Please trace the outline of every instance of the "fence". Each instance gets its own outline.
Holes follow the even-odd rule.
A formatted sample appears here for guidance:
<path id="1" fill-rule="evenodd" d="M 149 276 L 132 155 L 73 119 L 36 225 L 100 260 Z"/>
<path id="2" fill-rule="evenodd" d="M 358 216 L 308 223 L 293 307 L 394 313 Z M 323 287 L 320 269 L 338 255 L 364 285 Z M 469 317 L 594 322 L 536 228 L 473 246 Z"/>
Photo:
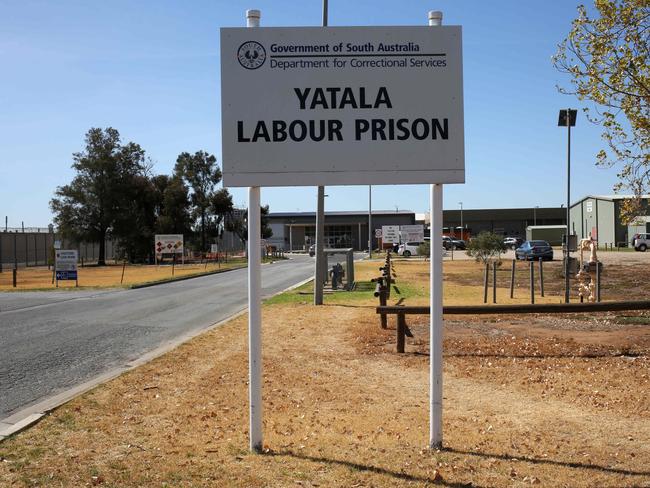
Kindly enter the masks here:
<path id="1" fill-rule="evenodd" d="M 46 266 L 51 263 L 53 246 L 55 241 L 61 241 L 61 249 L 77 249 L 81 263 L 92 263 L 97 262 L 99 255 L 99 243 L 77 243 L 61 238 L 57 233 L 43 232 L 22 232 L 18 229 L 11 232 L 0 231 L 0 272 L 19 267 L 38 266 Z M 115 243 L 108 239 L 105 243 L 105 259 L 114 259 L 116 251 Z"/>
<path id="2" fill-rule="evenodd" d="M 61 249 L 77 249 L 80 264 L 97 263 L 99 256 L 99 242 L 76 242 L 62 238 L 60 234 L 51 231 L 46 227 L 37 228 L 25 227 L 13 228 L 0 228 L 0 272 L 19 267 L 44 266 L 51 264 L 54 241 L 61 241 Z M 219 251 L 231 253 L 242 252 L 246 249 L 246 242 L 238 238 L 234 233 L 226 232 L 219 241 Z M 105 242 L 105 260 L 109 261 L 114 260 L 118 255 L 117 242 L 108 238 Z M 153 252 L 153 239 L 152 241 L 152 254 Z"/>

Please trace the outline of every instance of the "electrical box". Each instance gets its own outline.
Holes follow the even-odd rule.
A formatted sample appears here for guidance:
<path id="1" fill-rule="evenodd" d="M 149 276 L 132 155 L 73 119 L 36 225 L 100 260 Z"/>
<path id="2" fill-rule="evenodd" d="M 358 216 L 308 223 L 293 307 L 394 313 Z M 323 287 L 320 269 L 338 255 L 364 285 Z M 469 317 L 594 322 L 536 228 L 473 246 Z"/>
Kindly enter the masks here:
<path id="1" fill-rule="evenodd" d="M 577 235 L 575 234 L 572 234 L 568 235 L 568 250 L 569 252 L 573 252 L 577 251 Z M 562 240 L 563 246 L 563 250 L 567 250 L 567 235 L 563 233 Z"/>

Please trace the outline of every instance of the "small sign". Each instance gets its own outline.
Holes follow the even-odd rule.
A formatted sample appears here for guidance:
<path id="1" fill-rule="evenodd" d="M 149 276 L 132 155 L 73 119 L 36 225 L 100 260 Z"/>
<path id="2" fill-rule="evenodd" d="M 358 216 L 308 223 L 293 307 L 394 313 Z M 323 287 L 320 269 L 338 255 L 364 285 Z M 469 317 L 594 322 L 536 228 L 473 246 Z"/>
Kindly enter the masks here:
<path id="1" fill-rule="evenodd" d="M 593 211 L 593 202 L 591 201 L 587 201 L 586 204 L 586 211 L 590 213 Z"/>
<path id="2" fill-rule="evenodd" d="M 382 238 L 382 229 L 375 229 L 375 238 Z"/>
<path id="3" fill-rule="evenodd" d="M 218 244 L 211 244 L 211 253 L 218 253 Z"/>
<path id="4" fill-rule="evenodd" d="M 399 226 L 394 226 L 382 226 L 382 239 L 383 243 L 399 244 Z"/>
<path id="5" fill-rule="evenodd" d="M 61 241 L 59 240 L 55 240 L 53 245 L 54 249 L 60 249 L 61 247 Z"/>
<path id="6" fill-rule="evenodd" d="M 77 266 L 78 256 L 78 250 L 55 250 L 55 275 L 57 281 L 62 280 L 78 280 Z"/>

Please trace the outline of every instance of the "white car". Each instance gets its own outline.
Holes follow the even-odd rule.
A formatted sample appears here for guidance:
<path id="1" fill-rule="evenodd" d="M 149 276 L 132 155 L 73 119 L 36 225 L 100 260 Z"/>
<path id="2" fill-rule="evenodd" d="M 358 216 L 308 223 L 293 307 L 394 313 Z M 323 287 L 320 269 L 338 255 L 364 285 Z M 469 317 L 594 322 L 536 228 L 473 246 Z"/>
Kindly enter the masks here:
<path id="1" fill-rule="evenodd" d="M 645 252 L 650 246 L 650 233 L 640 233 L 634 235 L 633 240 L 633 245 L 635 250 L 638 251 Z"/>
<path id="2" fill-rule="evenodd" d="M 418 255 L 418 248 L 423 242 L 408 242 L 400 244 L 397 252 L 399 256 L 409 257 L 413 255 Z"/>

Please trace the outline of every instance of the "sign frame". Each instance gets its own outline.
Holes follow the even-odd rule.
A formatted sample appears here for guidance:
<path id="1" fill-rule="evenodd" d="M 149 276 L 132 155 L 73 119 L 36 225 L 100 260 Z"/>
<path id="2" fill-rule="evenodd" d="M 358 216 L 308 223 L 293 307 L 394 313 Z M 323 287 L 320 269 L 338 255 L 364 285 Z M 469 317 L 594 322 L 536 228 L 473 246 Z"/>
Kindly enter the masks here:
<path id="1" fill-rule="evenodd" d="M 353 27 L 221 28 L 222 165 L 224 186 L 303 186 L 448 183 L 464 183 L 464 122 L 462 56 L 462 30 L 460 26 L 449 26 L 433 29 L 423 26 Z M 307 63 L 308 68 L 278 69 L 282 66 Z M 395 67 L 394 63 L 403 63 L 406 67 Z M 346 65 L 336 69 L 336 63 Z M 389 48 L 401 50 L 385 52 Z"/>
<path id="2" fill-rule="evenodd" d="M 182 259 L 182 264 L 184 264 L 184 234 L 156 234 L 154 237 L 154 252 L 156 265 L 158 265 L 158 261 L 161 260 L 164 254 L 172 254 L 175 259 L 177 254 L 180 254 Z"/>
<path id="3" fill-rule="evenodd" d="M 68 250 L 56 249 L 55 252 L 54 267 L 55 285 L 58 289 L 58 281 L 75 280 L 75 286 L 78 287 L 78 250 Z"/>

